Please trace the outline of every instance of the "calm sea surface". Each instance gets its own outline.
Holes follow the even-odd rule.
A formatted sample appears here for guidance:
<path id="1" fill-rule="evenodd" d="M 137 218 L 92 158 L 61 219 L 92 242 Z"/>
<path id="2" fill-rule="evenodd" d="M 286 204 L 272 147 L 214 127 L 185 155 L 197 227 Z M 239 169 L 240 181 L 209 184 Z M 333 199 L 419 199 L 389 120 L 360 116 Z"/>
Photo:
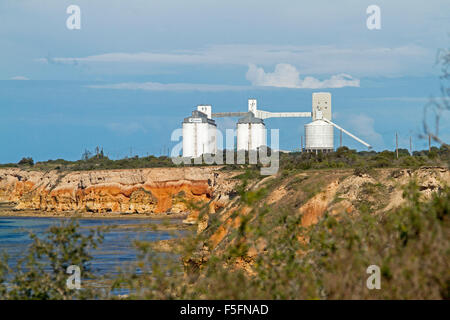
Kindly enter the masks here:
<path id="1" fill-rule="evenodd" d="M 91 265 L 95 273 L 99 275 L 110 274 L 116 273 L 119 267 L 124 267 L 129 263 L 135 261 L 137 253 L 133 246 L 133 240 L 155 241 L 169 239 L 177 236 L 173 232 L 165 231 L 157 231 L 134 228 L 121 228 L 117 229 L 113 229 L 105 234 L 104 242 L 96 249 L 91 252 L 93 258 Z M 2 217 L 0 220 L 0 252 L 6 252 L 10 257 L 9 264 L 12 266 L 16 264 L 17 260 L 24 256 L 28 247 L 31 242 L 27 231 L 30 231 L 38 235 L 42 235 L 44 231 L 52 225 L 61 223 L 64 218 L 16 217 Z M 151 223 L 158 224 L 163 222 L 159 220 L 141 219 L 78 219 L 81 232 L 88 234 L 90 229 L 100 226 L 104 226 L 119 225 L 123 226 L 132 225 L 147 225 Z M 169 223 L 181 222 L 173 220 Z"/>

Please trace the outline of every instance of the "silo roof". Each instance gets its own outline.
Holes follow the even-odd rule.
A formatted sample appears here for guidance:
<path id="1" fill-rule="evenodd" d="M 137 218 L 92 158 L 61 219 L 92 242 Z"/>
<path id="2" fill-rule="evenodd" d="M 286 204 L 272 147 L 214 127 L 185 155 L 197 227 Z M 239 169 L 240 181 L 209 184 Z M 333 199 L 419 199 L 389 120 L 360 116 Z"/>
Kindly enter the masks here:
<path id="1" fill-rule="evenodd" d="M 216 125 L 214 120 L 213 119 L 209 119 L 206 114 L 197 110 L 193 110 L 195 111 L 192 111 L 192 116 L 185 118 L 184 117 L 183 123 L 208 123 L 212 125 Z"/>
<path id="2" fill-rule="evenodd" d="M 332 126 L 332 125 L 323 120 L 317 119 L 318 120 L 314 120 L 314 121 L 307 124 L 304 126 Z"/>
<path id="3" fill-rule="evenodd" d="M 263 120 L 260 118 L 256 118 L 252 112 L 248 112 L 247 115 L 239 119 L 237 123 L 239 124 L 243 123 L 248 124 L 248 123 L 255 124 L 259 123 L 260 124 L 264 124 Z"/>

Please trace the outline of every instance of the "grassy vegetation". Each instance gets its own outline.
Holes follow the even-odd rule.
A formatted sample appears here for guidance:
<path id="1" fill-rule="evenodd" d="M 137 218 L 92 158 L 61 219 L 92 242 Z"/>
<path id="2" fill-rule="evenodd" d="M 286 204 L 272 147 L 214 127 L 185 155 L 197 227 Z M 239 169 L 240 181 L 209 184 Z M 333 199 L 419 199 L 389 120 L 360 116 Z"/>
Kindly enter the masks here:
<path id="1" fill-rule="evenodd" d="M 327 153 L 305 153 L 296 152 L 280 154 L 280 166 L 282 170 L 298 170 L 344 168 L 356 168 L 362 172 L 371 168 L 397 167 L 414 168 L 422 166 L 450 165 L 450 146 L 444 144 L 440 148 L 432 147 L 430 151 L 415 151 L 411 156 L 407 149 L 399 149 L 399 159 L 396 158 L 396 153 L 391 151 L 371 152 L 363 151 L 359 152 L 344 147 L 338 148 L 335 152 Z M 30 170 L 39 170 L 46 171 L 51 170 L 68 171 L 114 169 L 128 169 L 185 166 L 193 166 L 194 164 L 185 164 L 175 165 L 170 157 L 164 156 L 157 157 L 153 156 L 127 158 L 116 160 L 109 159 L 101 153 L 91 156 L 87 152 L 81 160 L 69 161 L 62 159 L 35 162 L 29 157 L 24 158 L 16 164 L 0 164 L 0 168 L 20 168 Z M 223 170 L 249 169 L 260 170 L 261 164 L 254 165 L 244 164 L 230 164 L 224 166 Z M 235 160 L 237 157 L 235 152 Z"/>
<path id="2" fill-rule="evenodd" d="M 126 158 L 118 160 L 112 160 L 105 156 L 101 157 L 94 156 L 88 159 L 73 161 L 68 161 L 63 159 L 51 160 L 36 163 L 32 165 L 28 163 L 8 164 L 0 164 L 0 168 L 19 168 L 31 170 L 39 170 L 46 171 L 50 170 L 67 171 L 100 170 L 109 169 L 130 169 L 143 168 L 166 167 L 175 167 L 175 166 L 170 158 L 165 156 L 157 157 L 154 156 Z"/>
<path id="3" fill-rule="evenodd" d="M 412 155 L 405 149 L 399 149 L 399 156 L 397 160 L 395 152 L 385 150 L 381 152 L 368 151 L 357 152 L 346 147 L 338 148 L 335 152 L 322 154 L 308 153 L 282 153 L 280 159 L 280 165 L 282 169 L 301 169 L 305 170 L 312 169 L 343 168 L 356 168 L 362 172 L 371 168 L 400 167 L 409 167 L 414 168 L 428 165 L 432 166 L 437 165 L 444 165 L 448 166 L 450 163 L 450 146 L 443 144 L 440 148 L 432 147 L 430 151 L 415 151 Z"/>

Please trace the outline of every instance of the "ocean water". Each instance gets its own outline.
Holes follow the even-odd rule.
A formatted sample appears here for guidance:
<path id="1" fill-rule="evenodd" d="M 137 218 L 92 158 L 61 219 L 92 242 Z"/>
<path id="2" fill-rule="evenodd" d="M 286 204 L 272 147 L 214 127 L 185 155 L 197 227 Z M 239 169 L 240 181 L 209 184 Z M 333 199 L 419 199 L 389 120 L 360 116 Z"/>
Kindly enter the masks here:
<path id="1" fill-rule="evenodd" d="M 176 237 L 180 232 L 175 233 L 171 231 L 157 231 L 145 229 L 134 228 L 135 225 L 161 224 L 162 220 L 138 219 L 105 219 L 83 218 L 78 220 L 81 232 L 88 234 L 90 229 L 100 226 L 109 226 L 114 225 L 129 226 L 133 228 L 125 228 L 113 229 L 105 233 L 104 241 L 98 247 L 90 252 L 93 257 L 91 264 L 94 273 L 98 275 L 112 275 L 117 273 L 119 268 L 124 268 L 130 263 L 135 261 L 137 253 L 133 245 L 133 240 L 150 241 L 154 241 L 170 239 Z M 5 252 L 9 255 L 9 265 L 14 266 L 18 260 L 25 255 L 28 247 L 32 241 L 29 236 L 28 230 L 40 236 L 52 225 L 61 223 L 61 220 L 68 218 L 40 217 L 2 217 L 0 220 L 0 253 Z M 169 222 L 170 223 L 180 222 L 177 219 Z"/>

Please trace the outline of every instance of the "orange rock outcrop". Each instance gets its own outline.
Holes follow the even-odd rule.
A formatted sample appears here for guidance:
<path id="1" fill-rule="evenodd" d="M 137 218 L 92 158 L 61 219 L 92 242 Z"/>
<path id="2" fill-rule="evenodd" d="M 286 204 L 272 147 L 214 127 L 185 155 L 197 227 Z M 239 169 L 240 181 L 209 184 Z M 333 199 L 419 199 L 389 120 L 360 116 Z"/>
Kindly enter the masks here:
<path id="1" fill-rule="evenodd" d="M 0 201 L 8 201 L 17 203 L 16 209 L 32 209 L 46 211 L 112 212 L 135 213 L 162 213 L 167 212 L 178 213 L 187 211 L 189 201 L 199 202 L 200 201 L 207 202 L 212 199 L 215 187 L 224 179 L 224 174 L 219 174 L 215 167 L 192 167 L 188 168 L 161 168 L 67 172 L 57 172 L 27 171 L 19 169 L 0 169 Z"/>

